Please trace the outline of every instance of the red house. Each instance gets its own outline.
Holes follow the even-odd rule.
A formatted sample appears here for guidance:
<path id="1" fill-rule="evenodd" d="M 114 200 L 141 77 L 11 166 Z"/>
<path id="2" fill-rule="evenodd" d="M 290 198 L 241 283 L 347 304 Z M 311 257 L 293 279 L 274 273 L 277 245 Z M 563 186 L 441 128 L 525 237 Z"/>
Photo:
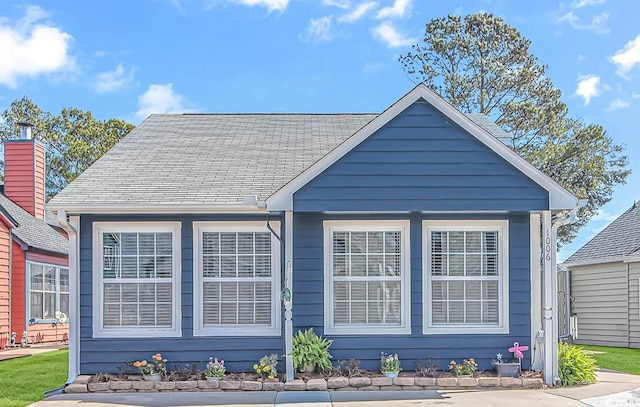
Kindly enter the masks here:
<path id="1" fill-rule="evenodd" d="M 65 317 L 68 313 L 69 301 L 68 240 L 65 233 L 57 224 L 53 215 L 45 211 L 45 153 L 43 145 L 31 138 L 31 126 L 26 124 L 21 126 L 21 137 L 17 140 L 7 140 L 4 147 L 5 159 L 4 185 L 0 194 L 0 349 L 11 343 L 11 334 L 15 331 L 17 344 L 22 343 L 24 331 L 28 333 L 29 343 L 62 341 L 68 337 L 68 322 Z"/>

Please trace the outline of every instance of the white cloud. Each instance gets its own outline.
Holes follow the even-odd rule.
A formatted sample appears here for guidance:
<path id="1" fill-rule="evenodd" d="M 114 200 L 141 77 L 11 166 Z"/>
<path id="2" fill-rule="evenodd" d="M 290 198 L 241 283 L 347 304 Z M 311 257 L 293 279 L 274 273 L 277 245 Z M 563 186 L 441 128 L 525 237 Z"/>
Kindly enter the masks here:
<path id="1" fill-rule="evenodd" d="M 116 68 L 110 71 L 106 71 L 99 74 L 95 86 L 95 90 L 99 93 L 104 93 L 118 90 L 127 84 L 133 82 L 135 69 L 133 68 L 127 71 L 120 63 Z"/>
<path id="2" fill-rule="evenodd" d="M 335 7 L 346 9 L 350 7 L 350 1 L 346 0 L 322 0 L 321 4 L 324 6 Z"/>
<path id="3" fill-rule="evenodd" d="M 351 23 L 356 21 L 362 18 L 369 11 L 378 7 L 378 3 L 373 1 L 368 2 L 364 2 L 355 7 L 352 11 L 338 18 L 339 22 L 346 22 Z"/>
<path id="4" fill-rule="evenodd" d="M 412 3 L 413 0 L 395 0 L 392 6 L 383 8 L 378 12 L 377 17 L 378 19 L 391 18 L 398 18 L 409 17 L 410 15 Z"/>
<path id="5" fill-rule="evenodd" d="M 628 107 L 629 107 L 629 103 L 623 99 L 617 98 L 613 100 L 612 100 L 609 105 L 606 109 L 606 111 L 612 111 L 624 109 Z"/>
<path id="6" fill-rule="evenodd" d="M 15 28 L 5 24 L 7 20 L 0 20 L 0 48 L 2 52 L 2 58 L 0 58 L 0 83 L 12 88 L 16 88 L 20 79 L 26 77 L 36 77 L 40 75 L 75 69 L 75 65 L 73 57 L 69 55 L 69 49 L 73 38 L 69 34 L 64 32 L 50 23 L 37 23 L 48 16 L 48 13 L 36 6 L 26 6 L 25 11 L 25 16 L 16 23 Z"/>
<path id="7" fill-rule="evenodd" d="M 574 0 L 571 5 L 574 8 L 579 8 L 591 6 L 601 5 L 606 3 L 606 0 Z"/>
<path id="8" fill-rule="evenodd" d="M 307 27 L 304 34 L 299 36 L 300 39 L 305 42 L 312 41 L 330 41 L 334 38 L 333 29 L 333 16 L 325 16 L 315 19 L 310 19 Z"/>
<path id="9" fill-rule="evenodd" d="M 606 24 L 610 16 L 610 14 L 606 12 L 603 12 L 594 16 L 589 24 L 585 24 L 581 23 L 579 17 L 575 15 L 574 11 L 570 11 L 565 14 L 556 20 L 557 23 L 568 22 L 570 26 L 574 29 L 579 30 L 585 30 L 592 31 L 598 34 L 602 34 L 607 33 L 610 31 Z"/>
<path id="10" fill-rule="evenodd" d="M 628 42 L 625 46 L 623 50 L 618 50 L 612 58 L 611 56 L 611 60 L 618 65 L 619 65 L 620 71 L 619 73 L 623 75 L 631 69 L 640 62 L 640 34 L 636 38 Z"/>
<path id="11" fill-rule="evenodd" d="M 388 22 L 385 22 L 373 28 L 372 30 L 374 37 L 383 42 L 390 48 L 409 46 L 418 42 L 417 38 L 411 37 L 405 37 L 395 29 L 392 24 Z"/>
<path id="12" fill-rule="evenodd" d="M 284 11 L 288 5 L 289 0 L 231 0 L 240 4 L 250 6 L 262 6 L 267 7 L 271 11 Z"/>
<path id="13" fill-rule="evenodd" d="M 632 98 L 635 99 L 636 99 L 640 98 L 640 94 L 638 93 L 633 92 L 632 94 Z"/>
<path id="14" fill-rule="evenodd" d="M 164 85 L 158 84 L 151 84 L 145 93 L 144 93 L 138 97 L 138 104 L 139 108 L 136 113 L 140 118 L 145 118 L 151 114 L 176 113 L 180 113 L 185 111 L 188 109 L 182 104 L 186 101 L 183 96 L 174 92 L 172 82 Z"/>
<path id="15" fill-rule="evenodd" d="M 612 213 L 608 212 L 605 210 L 600 210 L 589 220 L 592 221 L 605 221 L 610 222 L 617 219 L 622 214 L 620 213 Z"/>
<path id="16" fill-rule="evenodd" d="M 579 81 L 575 94 L 583 98 L 585 106 L 589 105 L 592 98 L 596 97 L 600 95 L 600 77 L 593 75 L 582 75 L 578 77 Z"/>

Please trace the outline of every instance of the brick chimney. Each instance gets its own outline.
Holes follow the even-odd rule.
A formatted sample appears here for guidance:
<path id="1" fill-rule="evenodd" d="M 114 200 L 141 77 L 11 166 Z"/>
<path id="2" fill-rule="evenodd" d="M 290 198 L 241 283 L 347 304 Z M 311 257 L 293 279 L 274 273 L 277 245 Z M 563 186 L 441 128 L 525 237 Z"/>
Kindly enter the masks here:
<path id="1" fill-rule="evenodd" d="M 5 141 L 4 151 L 5 155 L 5 166 L 4 193 L 7 197 L 37 218 L 44 219 L 45 188 L 45 153 L 43 145 L 32 139 L 32 125 L 28 123 L 19 123 L 20 129 L 20 139 Z"/>

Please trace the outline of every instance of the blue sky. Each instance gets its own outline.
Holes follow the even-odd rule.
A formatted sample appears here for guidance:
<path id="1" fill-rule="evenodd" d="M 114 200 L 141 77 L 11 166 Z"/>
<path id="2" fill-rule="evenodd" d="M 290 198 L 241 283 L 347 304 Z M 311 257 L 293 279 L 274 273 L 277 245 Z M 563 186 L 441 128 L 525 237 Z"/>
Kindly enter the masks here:
<path id="1" fill-rule="evenodd" d="M 640 27 L 637 23 L 640 2 L 633 0 L 503 1 L 409 0 L 124 0 L 95 1 L 77 0 L 36 0 L 31 2 L 4 0 L 0 3 L 0 107 L 3 111 L 15 99 L 26 95 L 47 112 L 58 113 L 63 106 L 91 110 L 98 119 L 117 117 L 136 124 L 152 113 L 207 112 L 381 112 L 413 87 L 396 59 L 422 40 L 427 20 L 452 14 L 462 15 L 483 11 L 498 15 L 532 41 L 531 52 L 548 68 L 548 76 L 561 91 L 572 115 L 603 126 L 617 143 L 625 144 L 633 172 L 626 185 L 616 188 L 613 199 L 582 231 L 578 239 L 561 251 L 561 259 L 569 255 L 640 198 L 640 71 Z"/>

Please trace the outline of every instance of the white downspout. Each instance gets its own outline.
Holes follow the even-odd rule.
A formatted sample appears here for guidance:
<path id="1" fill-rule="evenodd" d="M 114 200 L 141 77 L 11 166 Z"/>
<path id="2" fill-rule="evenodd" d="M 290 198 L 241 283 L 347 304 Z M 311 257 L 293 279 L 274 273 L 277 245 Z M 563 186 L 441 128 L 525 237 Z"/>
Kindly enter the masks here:
<path id="1" fill-rule="evenodd" d="M 79 241 L 77 232 L 79 229 L 79 216 L 72 216 L 67 219 L 66 211 L 62 210 L 58 210 L 57 215 L 57 220 L 60 226 L 67 232 L 69 240 L 69 251 L 68 256 L 70 281 L 69 282 L 69 366 L 67 383 L 73 383 L 80 372 L 80 364 L 79 353 L 80 349 L 79 338 L 79 327 L 80 323 L 79 306 Z"/>
<path id="2" fill-rule="evenodd" d="M 293 212 L 289 210 L 285 212 L 285 287 L 289 293 L 289 298 L 284 302 L 285 310 L 285 329 L 284 329 L 286 373 L 286 381 L 290 381 L 294 380 L 294 368 L 292 354 L 293 329 L 292 318 L 293 283 L 292 279 L 293 257 Z"/>

